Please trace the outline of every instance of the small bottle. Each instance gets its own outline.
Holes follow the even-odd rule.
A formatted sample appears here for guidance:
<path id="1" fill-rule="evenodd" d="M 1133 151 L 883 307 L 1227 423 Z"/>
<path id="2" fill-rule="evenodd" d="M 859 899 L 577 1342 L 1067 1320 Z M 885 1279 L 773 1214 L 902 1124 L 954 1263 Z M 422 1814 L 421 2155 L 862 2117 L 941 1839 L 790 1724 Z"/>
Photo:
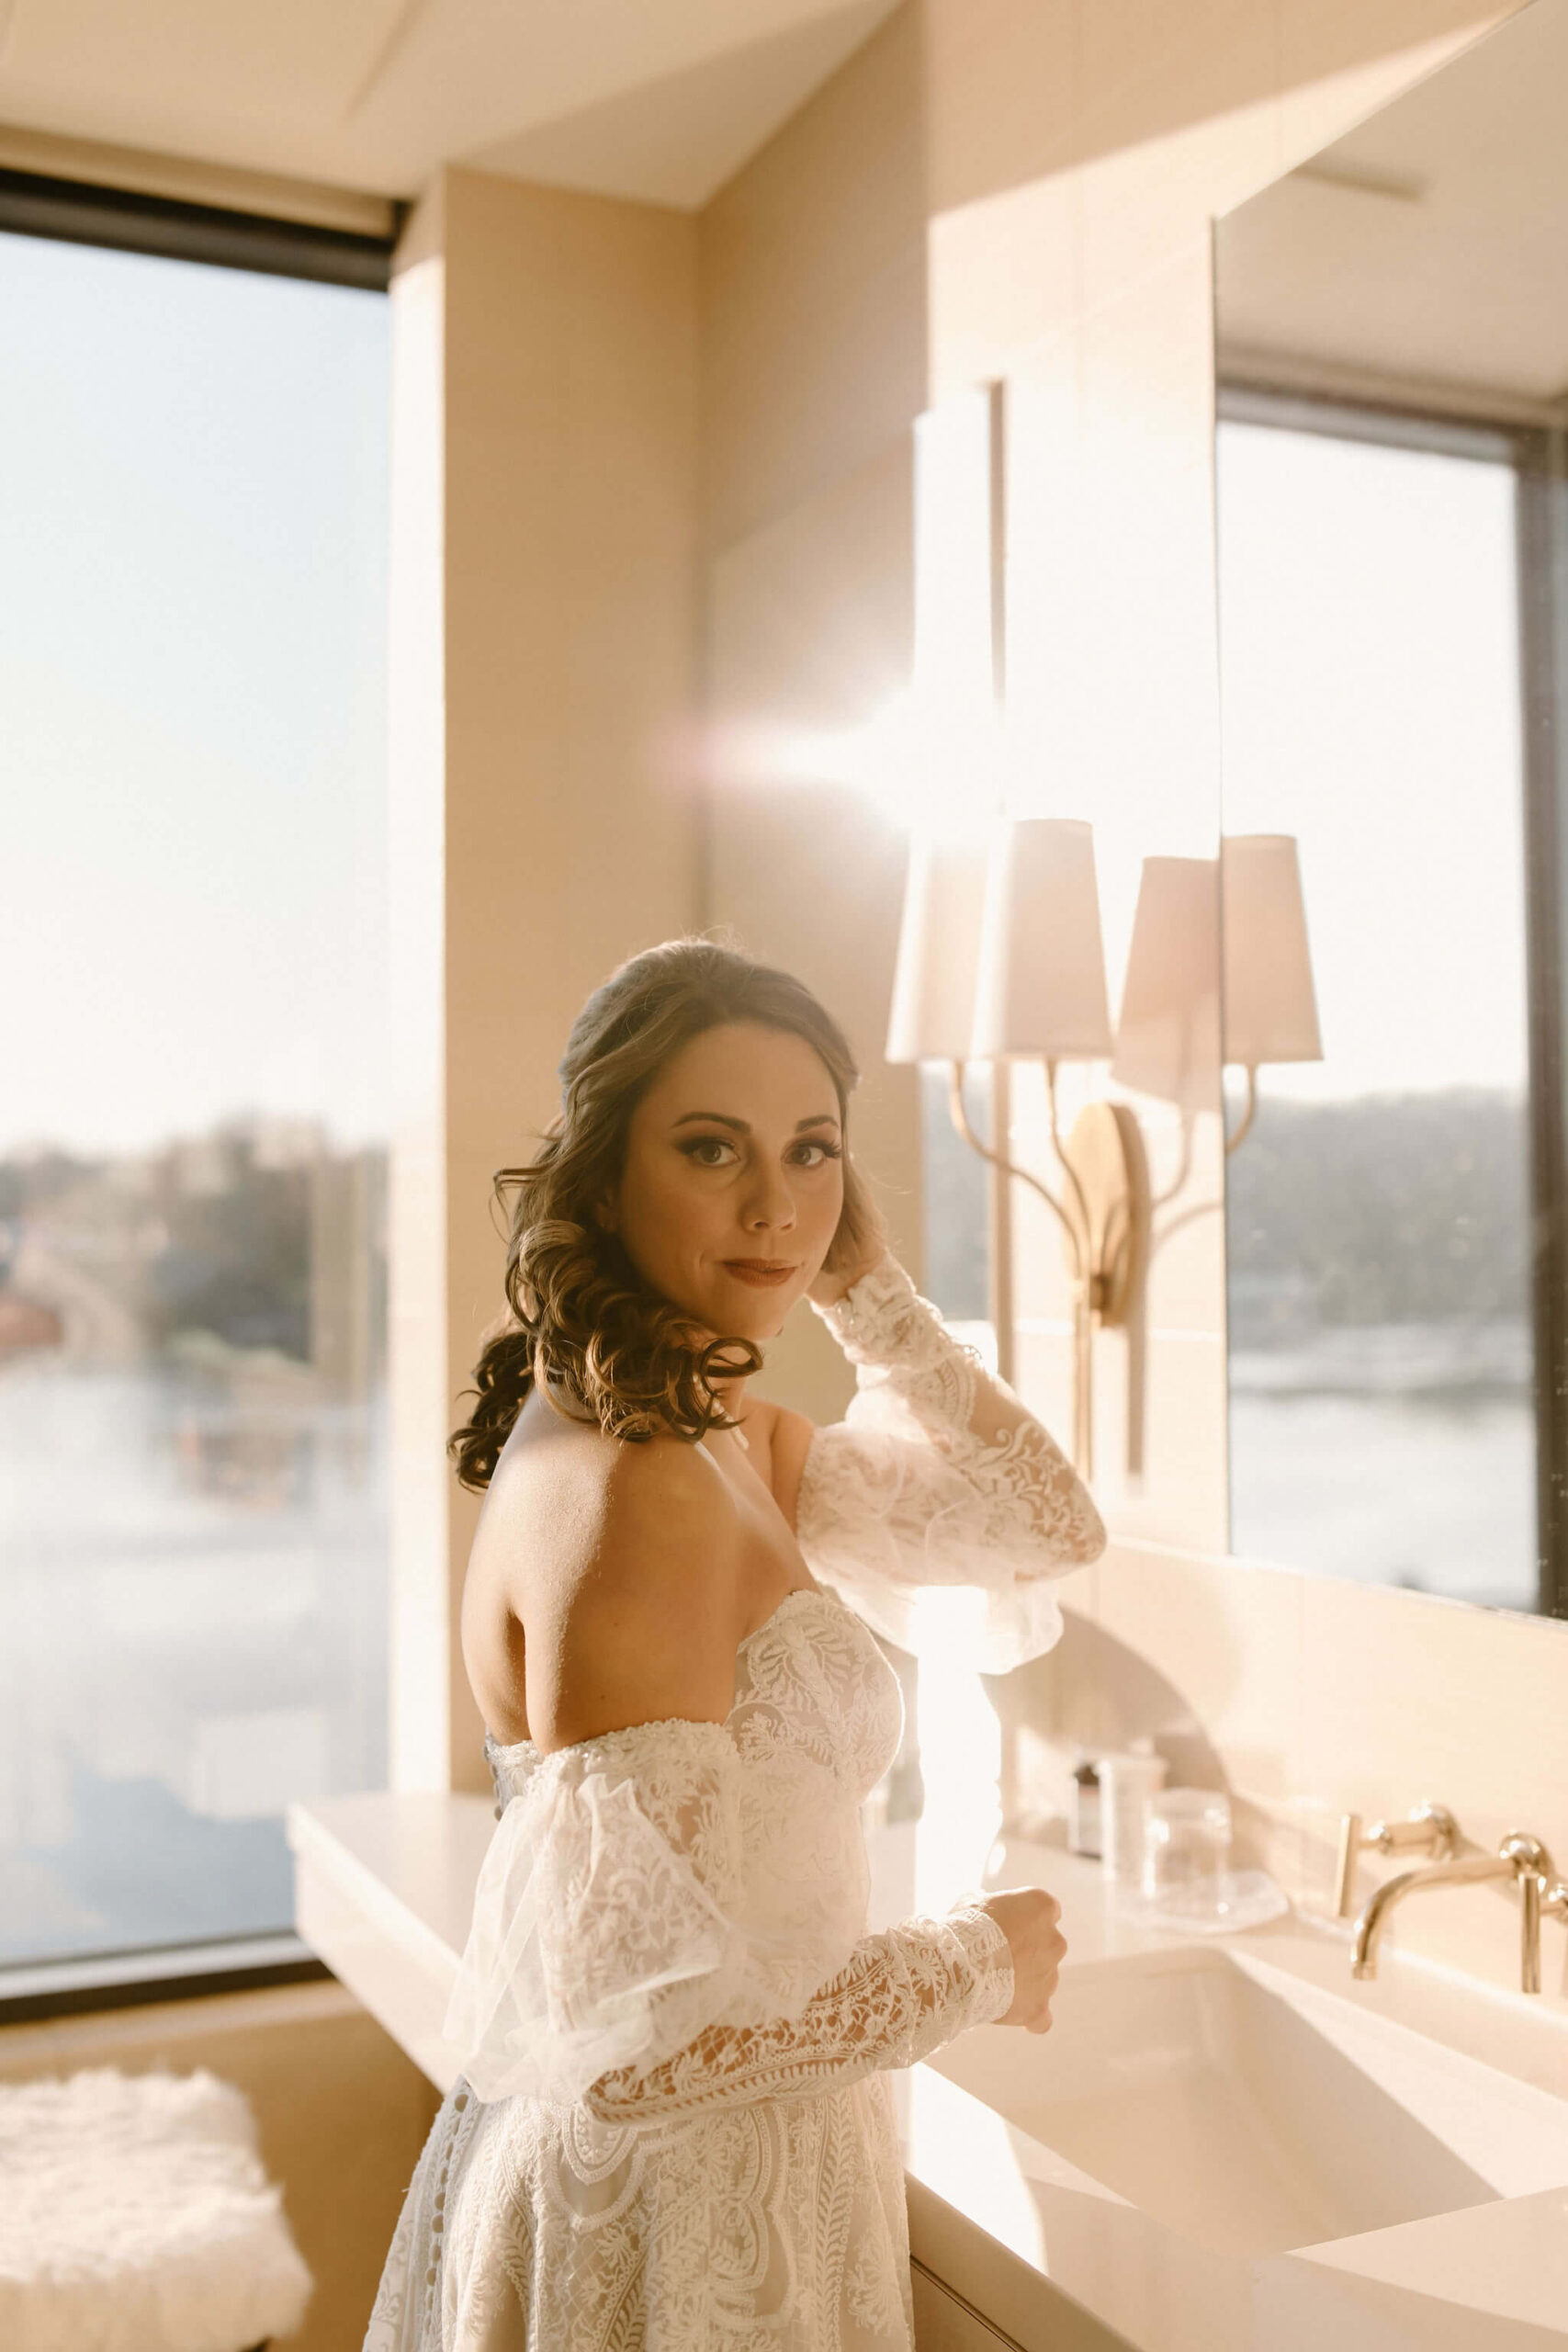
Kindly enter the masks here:
<path id="1" fill-rule="evenodd" d="M 1092 1758 L 1082 1748 L 1078 1748 L 1068 1788 L 1067 1827 L 1067 1846 L 1070 1852 L 1095 1859 L 1100 1858 L 1100 1790 L 1098 1768 Z"/>

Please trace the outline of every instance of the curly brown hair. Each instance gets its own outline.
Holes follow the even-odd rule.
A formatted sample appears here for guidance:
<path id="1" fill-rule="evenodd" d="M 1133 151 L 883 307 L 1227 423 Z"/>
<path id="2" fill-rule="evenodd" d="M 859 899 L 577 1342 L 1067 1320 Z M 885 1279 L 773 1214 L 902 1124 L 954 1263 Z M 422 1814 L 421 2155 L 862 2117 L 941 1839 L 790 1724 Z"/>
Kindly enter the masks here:
<path id="1" fill-rule="evenodd" d="M 510 1314 L 479 1355 L 474 1414 L 447 1442 L 460 1484 L 483 1490 L 541 1364 L 547 1377 L 585 1408 L 605 1433 L 639 1442 L 664 1430 L 695 1443 L 711 1427 L 732 1428 L 709 1384 L 761 1369 L 761 1352 L 744 1337 L 701 1340 L 701 1326 L 643 1282 L 617 1238 L 597 1224 L 592 1205 L 620 1181 L 634 1106 L 671 1056 L 702 1033 L 722 1023 L 748 1022 L 801 1037 L 816 1050 L 833 1081 L 844 1136 L 842 1214 L 823 1264 L 829 1272 L 857 1261 L 879 1228 L 876 1208 L 848 1151 L 847 1101 L 861 1075 L 841 1030 L 800 979 L 704 936 L 689 934 L 664 942 L 626 960 L 589 997 L 573 1023 L 558 1069 L 563 1101 L 533 1161 L 497 1171 L 492 1185 L 498 1201 L 514 1187 L 504 1279 Z"/>

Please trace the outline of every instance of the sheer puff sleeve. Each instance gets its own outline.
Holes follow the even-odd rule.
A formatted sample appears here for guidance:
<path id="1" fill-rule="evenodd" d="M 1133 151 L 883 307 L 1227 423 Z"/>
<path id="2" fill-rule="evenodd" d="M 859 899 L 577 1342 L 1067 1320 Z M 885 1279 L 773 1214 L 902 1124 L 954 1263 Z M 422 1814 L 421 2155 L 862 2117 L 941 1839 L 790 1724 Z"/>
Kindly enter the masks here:
<path id="1" fill-rule="evenodd" d="M 1060 1636 L 1063 1618 L 1050 1580 L 1099 1556 L 1107 1536 L 1090 1493 L 1052 1437 L 1007 1384 L 987 1372 L 976 1352 L 957 1340 L 888 1251 L 831 1306 L 812 1305 L 856 1369 L 856 1392 L 841 1421 L 815 1430 L 806 1453 L 796 1510 L 796 1538 L 812 1572 L 834 1585 L 874 1631 L 916 1657 L 935 1656 L 987 1673 L 1003 1673 L 1049 1649 Z"/>
<path id="2" fill-rule="evenodd" d="M 747 1865 L 742 1800 L 747 1765 L 725 1725 L 670 1718 L 600 1736 L 546 1756 L 530 1749 L 521 1784 L 506 1801 L 479 1875 L 472 1924 L 444 2026 L 469 2084 L 483 2101 L 520 2093 L 566 2107 L 580 2101 L 611 2122 L 767 2097 L 802 2096 L 877 2067 L 908 2064 L 971 2024 L 998 2017 L 1012 2001 L 1012 1966 L 1006 1935 L 977 1904 L 959 1905 L 946 1920 L 911 1919 L 876 1937 L 863 1934 L 863 1888 L 855 1874 L 796 1872 L 792 1888 Z"/>

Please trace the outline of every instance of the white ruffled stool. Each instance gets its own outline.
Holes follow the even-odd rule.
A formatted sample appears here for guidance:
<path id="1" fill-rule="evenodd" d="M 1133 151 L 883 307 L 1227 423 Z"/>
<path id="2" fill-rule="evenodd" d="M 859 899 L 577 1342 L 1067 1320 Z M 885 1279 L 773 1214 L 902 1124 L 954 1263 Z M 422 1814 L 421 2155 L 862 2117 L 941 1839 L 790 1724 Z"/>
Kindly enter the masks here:
<path id="1" fill-rule="evenodd" d="M 108 2067 L 0 2085 L 0 2344 L 6 2352 L 249 2352 L 299 2328 L 314 2285 L 257 2154 L 254 2120 L 243 2093 L 208 2072 L 126 2074 Z"/>

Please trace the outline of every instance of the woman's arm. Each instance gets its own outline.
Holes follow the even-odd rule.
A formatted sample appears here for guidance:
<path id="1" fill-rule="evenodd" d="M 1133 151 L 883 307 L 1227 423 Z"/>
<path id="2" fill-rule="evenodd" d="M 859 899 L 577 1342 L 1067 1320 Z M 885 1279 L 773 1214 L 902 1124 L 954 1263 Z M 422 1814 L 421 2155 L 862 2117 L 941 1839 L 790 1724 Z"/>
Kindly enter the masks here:
<path id="1" fill-rule="evenodd" d="M 1014 2000 L 1011 1947 L 998 1921 L 972 1897 L 942 1920 L 919 1916 L 873 1936 L 864 1932 L 863 1892 L 849 1877 L 804 1885 L 786 1911 L 756 1884 L 758 1825 L 748 1803 L 748 1766 L 725 1725 L 673 1716 L 603 1733 L 536 1758 L 505 1804 L 481 1869 L 469 1933 L 444 2026 L 463 2073 L 482 2099 L 527 2095 L 616 2120 L 768 2098 L 801 2097 L 881 2068 L 908 2064 L 973 2024 L 1000 2017 Z M 803 1750 L 792 1755 L 788 1820 L 815 1843 L 847 1798 L 834 1768 Z"/>
<path id="2" fill-rule="evenodd" d="M 799 2016 L 753 2027 L 716 2026 L 645 2074 L 630 2067 L 605 2074 L 590 2087 L 584 2101 L 595 2117 L 609 2122 L 638 2120 L 755 2100 L 808 2097 L 881 2069 L 908 2066 L 972 2026 L 999 2018 L 1013 2001 L 1013 1973 L 1009 1938 L 988 1913 L 972 1904 L 956 1905 L 945 1919 L 915 1917 L 862 1939 L 848 1963 L 814 1995 Z"/>
<path id="3" fill-rule="evenodd" d="M 780 1409 L 771 1437 L 776 1496 L 813 1570 L 836 1585 L 885 1637 L 919 1655 L 925 1638 L 946 1646 L 959 1620 L 927 1611 L 925 1636 L 916 1595 L 932 1586 L 976 1586 L 985 1596 L 983 1611 L 968 1611 L 969 1636 L 957 1644 L 983 1671 L 1004 1671 L 1049 1647 L 1062 1628 L 1055 1598 L 1030 1589 L 1099 1556 L 1107 1535 L 1091 1494 L 1044 1426 L 948 1327 L 886 1250 L 835 1297 L 811 1301 L 856 1370 L 856 1393 L 841 1420 L 823 1427 Z"/>
<path id="4" fill-rule="evenodd" d="M 1106 1543 L 1106 1532 L 1089 1489 L 1047 1430 L 1008 1385 L 987 1370 L 977 1352 L 950 1333 L 938 1309 L 916 1292 L 911 1279 L 890 1252 L 886 1251 L 830 1305 L 812 1304 L 856 1368 L 857 1396 L 845 1419 L 856 1423 L 858 1398 L 879 1394 L 895 1398 L 932 1443 L 989 1498 L 1004 1498 L 1015 1507 L 1017 1524 L 1035 1529 L 1042 1544 L 1041 1569 L 1081 1565 L 1097 1557 Z"/>

